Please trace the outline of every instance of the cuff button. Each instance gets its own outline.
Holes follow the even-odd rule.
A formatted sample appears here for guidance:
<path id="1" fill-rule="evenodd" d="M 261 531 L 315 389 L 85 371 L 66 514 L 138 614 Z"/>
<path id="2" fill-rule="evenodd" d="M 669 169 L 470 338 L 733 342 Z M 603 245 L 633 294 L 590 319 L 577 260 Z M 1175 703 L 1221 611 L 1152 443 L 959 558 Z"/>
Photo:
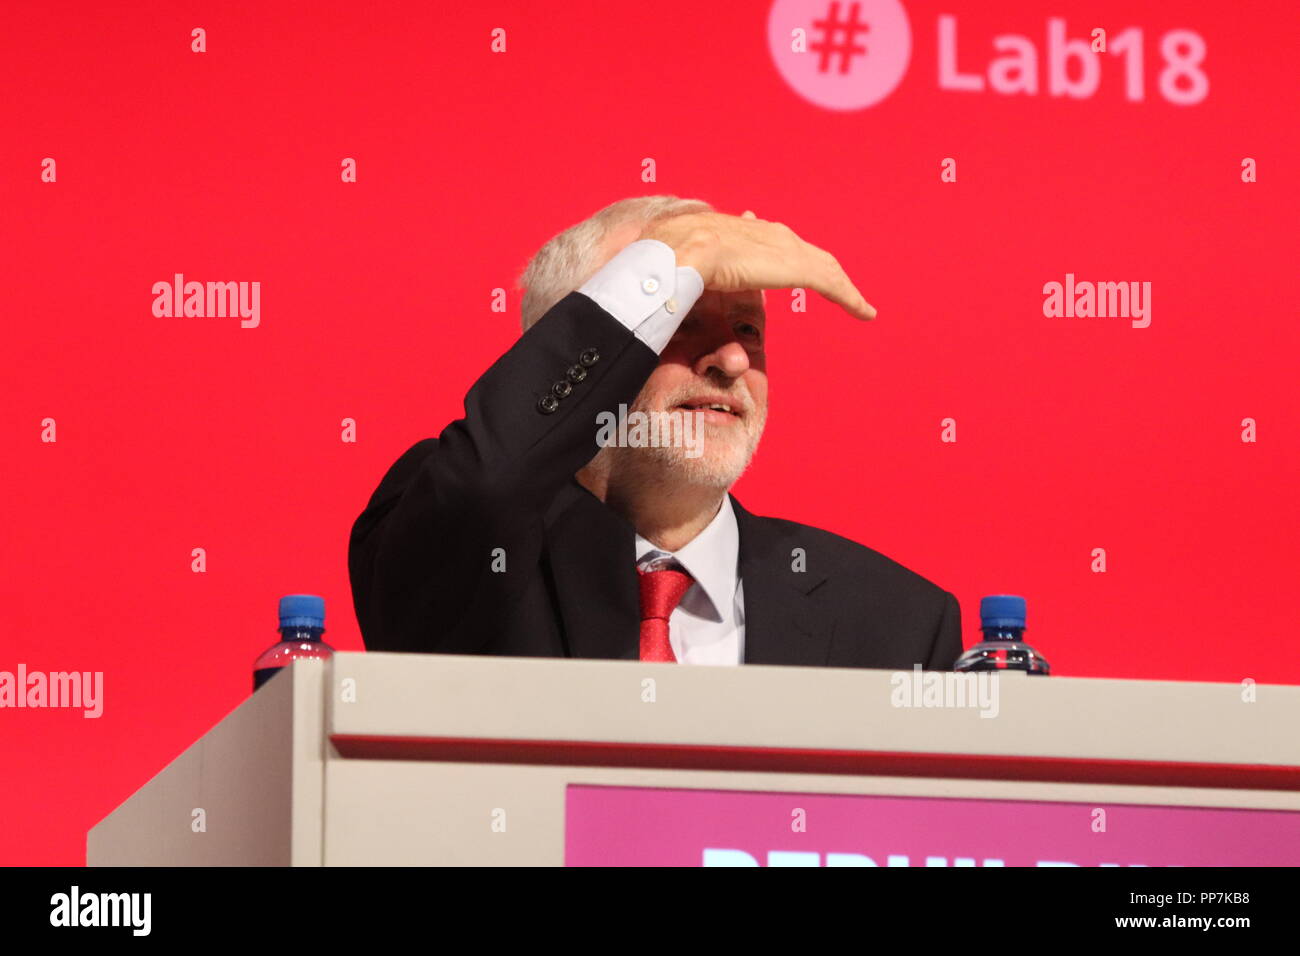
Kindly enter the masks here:
<path id="1" fill-rule="evenodd" d="M 579 363 L 584 367 L 589 368 L 595 365 L 599 361 L 600 355 L 596 348 L 587 348 L 579 355 Z"/>
<path id="2" fill-rule="evenodd" d="M 550 414 L 556 411 L 559 406 L 559 401 L 554 395 L 548 394 L 540 399 L 537 404 L 538 411 L 544 414 Z"/>
<path id="3" fill-rule="evenodd" d="M 588 374 L 585 368 L 580 365 L 575 365 L 566 370 L 566 375 L 569 381 L 575 384 L 584 381 Z"/>
<path id="4" fill-rule="evenodd" d="M 572 393 L 573 387 L 567 380 L 559 380 L 554 383 L 552 387 L 552 394 L 558 399 L 562 399 L 567 397 Z"/>

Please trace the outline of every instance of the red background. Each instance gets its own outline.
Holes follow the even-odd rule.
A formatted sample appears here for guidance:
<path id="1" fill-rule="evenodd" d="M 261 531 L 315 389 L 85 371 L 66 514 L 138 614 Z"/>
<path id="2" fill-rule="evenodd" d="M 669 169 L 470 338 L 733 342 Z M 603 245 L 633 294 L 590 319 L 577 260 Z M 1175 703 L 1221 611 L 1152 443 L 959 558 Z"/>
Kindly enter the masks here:
<path id="1" fill-rule="evenodd" d="M 749 509 L 827 527 L 881 550 L 958 594 L 971 644 L 981 594 L 1012 591 L 1029 597 L 1030 637 L 1063 676 L 1297 683 L 1297 382 L 1295 5 L 1288 3 L 907 2 L 914 48 L 907 76 L 889 98 L 860 112 L 827 112 L 796 95 L 775 70 L 766 47 L 767 3 L 659 4 L 181 3 L 11 5 L 0 44 L 5 325 L 0 670 L 103 670 L 106 708 L 98 721 L 69 710 L 0 710 L 0 863 L 83 863 L 85 832 L 249 694 L 251 660 L 276 638 L 276 599 L 288 592 L 323 594 L 332 646 L 361 649 L 346 572 L 347 532 L 386 468 L 404 450 L 459 415 L 465 389 L 517 335 L 516 274 L 544 240 L 617 198 L 666 192 L 781 221 L 836 255 L 881 315 L 862 326 L 813 295 L 806 315 L 790 315 L 784 292 L 769 294 L 770 424 L 738 495 Z M 1066 17 L 1070 36 L 1143 28 L 1147 99 L 1125 101 L 1119 58 L 1103 56 L 1101 88 L 1086 101 L 1046 95 L 1046 19 Z M 995 34 L 1026 34 L 1040 50 L 1040 95 L 948 92 L 937 87 L 936 18 L 957 15 L 962 72 L 983 72 Z M 243 330 L 236 319 L 155 319 L 151 285 L 178 272 L 198 281 L 261 281 L 261 327 Z M 1044 318 L 1042 285 L 1069 272 L 1082 280 L 1151 281 L 1154 321 Z M 1159 36 L 1180 27 L 1205 37 L 1210 95 L 1196 106 L 1173 106 L 1158 93 Z M 510 290 L 509 315 L 489 310 L 495 287 Z M 339 182 L 342 157 L 358 159 L 358 183 Z M 507 29 L 508 53 L 489 52 L 491 28 Z M 190 52 L 192 27 L 207 28 L 208 53 Z M 958 183 L 940 183 L 942 158 L 958 160 Z M 1259 443 L 1240 441 L 1242 418 L 1258 420 Z M 1259 183 L 1240 181 L 1245 156 L 1259 161 Z M 958 442 L 939 442 L 942 418 L 956 418 Z M 358 443 L 340 442 L 341 419 L 358 421 Z M 57 159 L 58 183 L 40 182 L 40 161 Z M 58 443 L 39 440 L 44 417 L 57 419 Z M 207 549 L 207 573 L 190 571 L 193 547 Z M 1094 547 L 1107 549 L 1107 573 L 1089 570 Z M 642 158 L 656 159 L 658 182 L 640 181 Z"/>

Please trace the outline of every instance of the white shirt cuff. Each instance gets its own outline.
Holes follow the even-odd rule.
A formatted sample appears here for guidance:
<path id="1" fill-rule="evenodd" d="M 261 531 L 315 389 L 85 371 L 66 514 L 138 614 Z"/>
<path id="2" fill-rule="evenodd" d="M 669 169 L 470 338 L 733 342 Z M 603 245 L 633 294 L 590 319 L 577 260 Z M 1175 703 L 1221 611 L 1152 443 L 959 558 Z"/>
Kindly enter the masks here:
<path id="1" fill-rule="evenodd" d="M 578 290 L 617 319 L 658 354 L 666 347 L 680 323 L 703 293 L 704 283 L 698 271 L 690 266 L 677 266 L 675 255 L 671 247 L 659 240 L 643 239 L 632 242 L 614 256 Z"/>

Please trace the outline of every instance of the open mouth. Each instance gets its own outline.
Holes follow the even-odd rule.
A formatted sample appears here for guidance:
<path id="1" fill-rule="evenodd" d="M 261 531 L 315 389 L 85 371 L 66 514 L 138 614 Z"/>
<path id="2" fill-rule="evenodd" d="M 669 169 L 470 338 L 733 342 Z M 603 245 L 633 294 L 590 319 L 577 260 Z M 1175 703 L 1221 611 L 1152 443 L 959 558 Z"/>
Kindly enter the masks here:
<path id="1" fill-rule="evenodd" d="M 719 414 L 738 418 L 742 418 L 742 412 L 738 407 L 724 402 L 689 402 L 680 404 L 674 407 L 685 410 Z"/>

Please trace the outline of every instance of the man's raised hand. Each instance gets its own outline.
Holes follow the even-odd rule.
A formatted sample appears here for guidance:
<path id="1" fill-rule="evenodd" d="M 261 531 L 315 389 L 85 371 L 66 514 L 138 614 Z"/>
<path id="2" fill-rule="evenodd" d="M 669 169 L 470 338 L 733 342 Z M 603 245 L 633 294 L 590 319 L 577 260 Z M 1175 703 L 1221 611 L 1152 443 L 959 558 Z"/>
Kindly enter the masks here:
<path id="1" fill-rule="evenodd" d="M 714 212 L 689 213 L 651 221 L 639 237 L 661 240 L 674 249 L 678 265 L 691 265 L 701 274 L 705 289 L 727 292 L 784 288 L 811 288 L 859 319 L 874 319 L 877 313 L 856 288 L 833 255 L 803 240 L 783 223 L 760 220 L 748 209 L 741 217 Z"/>

